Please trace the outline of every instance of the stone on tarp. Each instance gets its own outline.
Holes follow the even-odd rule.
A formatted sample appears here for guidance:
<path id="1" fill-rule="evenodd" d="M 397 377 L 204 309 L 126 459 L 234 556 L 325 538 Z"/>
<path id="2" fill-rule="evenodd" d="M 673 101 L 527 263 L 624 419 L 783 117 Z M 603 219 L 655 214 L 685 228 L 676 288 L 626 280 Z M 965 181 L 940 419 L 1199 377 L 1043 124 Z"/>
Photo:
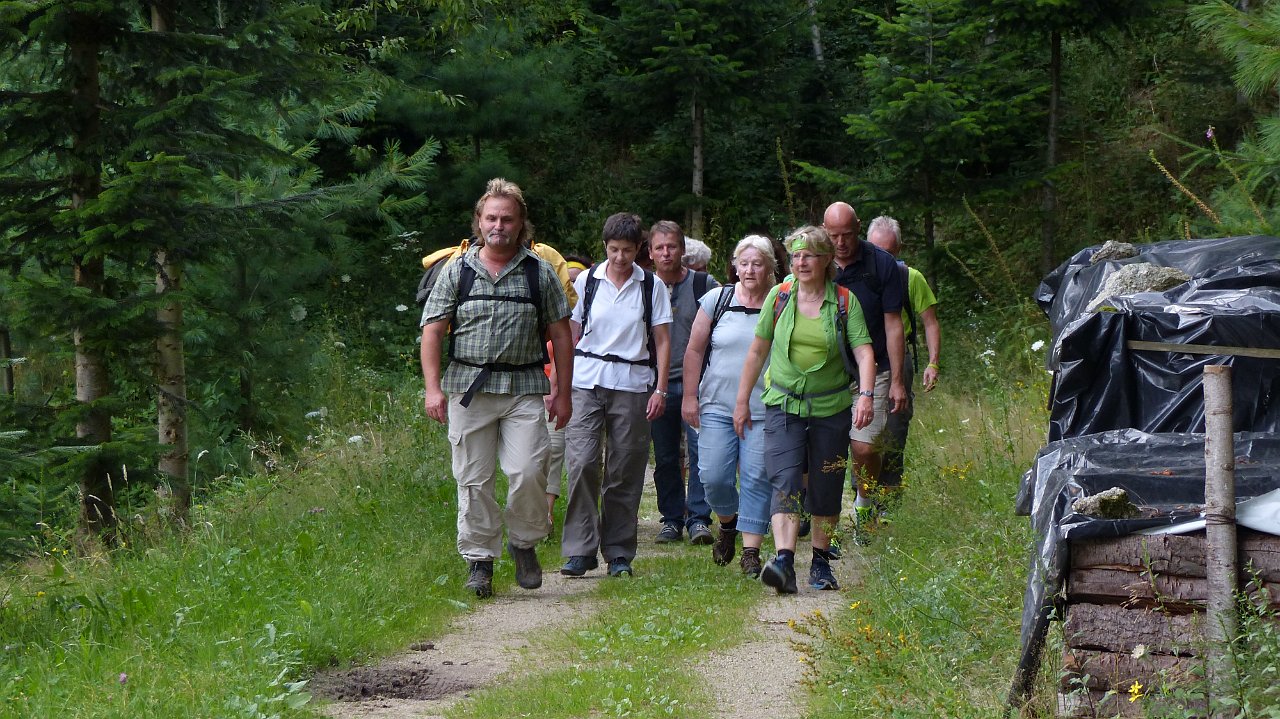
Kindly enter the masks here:
<path id="1" fill-rule="evenodd" d="M 1075 500 L 1072 505 L 1072 511 L 1081 514 L 1104 519 L 1124 519 L 1136 517 L 1140 513 L 1138 507 L 1130 500 L 1127 492 L 1123 488 L 1113 487 L 1104 491 Z"/>
<path id="2" fill-rule="evenodd" d="M 1179 269 L 1160 266 L 1148 263 L 1138 263 L 1125 266 L 1108 276 L 1099 292 L 1086 308 L 1086 312 L 1094 311 L 1113 296 L 1130 295 L 1141 292 L 1163 292 L 1189 281 L 1191 277 Z"/>
<path id="3" fill-rule="evenodd" d="M 1103 246 L 1092 255 L 1090 259 L 1090 264 L 1097 264 L 1104 261 L 1111 260 L 1120 260 L 1138 256 L 1138 248 L 1133 244 L 1111 240 L 1106 242 Z"/>

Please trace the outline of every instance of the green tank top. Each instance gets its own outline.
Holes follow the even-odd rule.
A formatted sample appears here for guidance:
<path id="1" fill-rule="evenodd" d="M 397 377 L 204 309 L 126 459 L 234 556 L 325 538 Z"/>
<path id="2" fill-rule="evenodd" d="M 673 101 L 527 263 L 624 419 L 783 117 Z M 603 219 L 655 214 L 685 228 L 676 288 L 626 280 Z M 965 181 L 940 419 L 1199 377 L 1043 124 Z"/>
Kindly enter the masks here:
<path id="1" fill-rule="evenodd" d="M 827 338 L 823 327 L 821 318 L 812 318 L 806 317 L 797 311 L 795 315 L 795 322 L 791 338 L 789 358 L 793 366 L 801 372 L 805 372 L 823 362 L 826 358 L 828 353 Z"/>

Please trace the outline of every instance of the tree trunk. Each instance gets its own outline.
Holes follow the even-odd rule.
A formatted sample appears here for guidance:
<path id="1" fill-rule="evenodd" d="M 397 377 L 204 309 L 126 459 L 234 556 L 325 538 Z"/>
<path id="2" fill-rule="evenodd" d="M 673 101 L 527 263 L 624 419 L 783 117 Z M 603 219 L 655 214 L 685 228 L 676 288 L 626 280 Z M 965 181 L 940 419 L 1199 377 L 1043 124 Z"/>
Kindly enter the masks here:
<path id="1" fill-rule="evenodd" d="M 705 240 L 703 210 L 704 180 L 704 144 L 703 140 L 704 122 L 704 107 L 696 87 L 692 95 L 692 123 L 693 157 L 692 192 L 695 200 L 691 211 L 690 234 L 697 239 Z"/>
<path id="2" fill-rule="evenodd" d="M 7 327 L 0 327 L 0 362 L 4 363 L 3 368 L 0 368 L 0 391 L 7 395 L 15 396 L 15 387 L 13 365 L 9 362 L 12 358 L 12 350 L 10 340 L 10 333 Z"/>
<path id="3" fill-rule="evenodd" d="M 249 433 L 253 431 L 256 419 L 253 395 L 253 378 L 247 352 L 242 352 L 238 376 L 239 384 L 239 406 L 237 410 L 237 424 L 241 432 Z M 242 255 L 235 258 L 236 268 L 236 276 L 235 281 L 236 295 L 239 299 L 236 306 L 243 308 L 247 306 L 250 300 L 248 284 L 248 271 L 246 261 Z M 241 310 L 236 319 L 239 330 L 238 337 L 249 338 L 253 336 L 252 320 Z"/>
<path id="4" fill-rule="evenodd" d="M 1205 366 L 1203 377 L 1205 420 L 1205 457 L 1206 479 L 1205 493 L 1207 598 L 1205 628 L 1209 650 L 1206 666 L 1209 691 L 1211 718 L 1218 719 L 1235 716 L 1235 712 L 1213 700 L 1229 690 L 1233 672 L 1230 645 L 1237 633 L 1235 602 L 1237 587 L 1236 503 L 1235 498 L 1231 368 L 1226 366 Z"/>
<path id="5" fill-rule="evenodd" d="M 178 295 L 181 289 L 183 267 L 169 250 L 156 252 L 156 292 L 164 296 L 156 317 L 160 332 L 157 341 L 157 419 L 158 441 L 163 449 L 157 466 L 162 480 L 168 487 L 169 516 L 175 526 L 184 527 L 188 522 L 191 494 L 188 467 L 189 456 L 187 436 L 185 354 L 183 339 L 183 307 Z M 162 33 L 174 30 L 174 8 L 171 2 L 153 2 L 151 6 L 152 31 Z M 172 100 L 171 93 L 165 89 L 161 94 L 161 101 Z"/>
<path id="6" fill-rule="evenodd" d="M 1041 274 L 1048 274 L 1054 267 L 1055 261 L 1056 209 L 1057 205 L 1056 190 L 1052 176 L 1057 163 L 1057 149 L 1062 60 L 1061 53 L 1061 32 L 1055 29 L 1050 32 L 1050 90 L 1048 120 L 1047 124 L 1045 177 L 1043 183 L 1041 247 Z"/>
<path id="7" fill-rule="evenodd" d="M 77 13 L 70 18 L 71 38 L 68 47 L 67 66 L 70 77 L 70 110 L 73 120 L 72 152 L 76 169 L 71 179 L 71 207 L 76 211 L 98 196 L 101 192 L 99 46 L 95 39 L 97 18 Z M 82 409 L 76 428 L 77 437 L 86 445 L 99 446 L 111 440 L 111 416 L 98 403 L 109 394 L 109 375 L 102 351 L 86 326 L 78 324 L 74 328 L 76 398 Z M 86 463 L 80 479 L 81 503 L 80 527 L 85 534 L 103 536 L 109 542 L 115 539 L 110 534 L 116 523 L 114 495 L 107 460 L 100 458 Z M 105 269 L 103 258 L 95 256 L 77 256 L 73 262 L 75 287 L 87 290 L 90 295 L 100 296 L 104 293 Z"/>
<path id="8" fill-rule="evenodd" d="M 814 57 L 819 69 L 825 69 L 825 64 L 824 51 L 822 42 L 817 10 L 817 0 L 808 0 L 808 7 L 811 20 L 811 34 Z"/>

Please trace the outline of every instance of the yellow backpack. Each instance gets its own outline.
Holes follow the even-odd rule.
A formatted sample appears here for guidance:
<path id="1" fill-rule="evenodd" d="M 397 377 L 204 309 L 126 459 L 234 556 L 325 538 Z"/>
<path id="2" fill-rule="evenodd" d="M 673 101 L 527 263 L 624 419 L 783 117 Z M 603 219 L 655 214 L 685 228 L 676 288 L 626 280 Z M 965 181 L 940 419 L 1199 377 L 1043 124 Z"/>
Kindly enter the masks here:
<path id="1" fill-rule="evenodd" d="M 416 293 L 416 302 L 420 306 L 425 303 L 440 271 L 448 262 L 460 257 L 468 251 L 471 245 L 471 239 L 463 239 L 459 245 L 439 249 L 421 259 L 424 271 Z M 550 245 L 534 241 L 530 247 L 531 251 L 549 264 L 555 272 L 566 294 L 570 308 L 576 304 L 577 296 L 569 277 L 567 265 L 562 255 Z"/>

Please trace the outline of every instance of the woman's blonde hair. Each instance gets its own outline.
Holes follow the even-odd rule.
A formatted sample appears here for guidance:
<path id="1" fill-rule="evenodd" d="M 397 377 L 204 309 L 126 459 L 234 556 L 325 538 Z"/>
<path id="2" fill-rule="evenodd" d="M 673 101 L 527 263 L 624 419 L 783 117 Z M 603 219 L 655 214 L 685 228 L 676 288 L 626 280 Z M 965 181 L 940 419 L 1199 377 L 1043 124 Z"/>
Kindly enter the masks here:
<path id="1" fill-rule="evenodd" d="M 774 284 L 776 279 L 777 261 L 773 251 L 773 244 L 769 238 L 759 235 L 747 235 L 735 247 L 732 258 L 735 265 L 744 251 L 754 249 L 759 252 L 768 271 L 768 282 L 766 286 L 770 287 Z"/>
<path id="2" fill-rule="evenodd" d="M 809 225 L 797 229 L 787 236 L 786 245 L 788 252 L 792 255 L 801 250 L 807 250 L 816 255 L 826 255 L 829 259 L 826 269 L 826 280 L 834 280 L 836 269 L 834 261 L 834 246 L 827 232 L 821 227 Z"/>

